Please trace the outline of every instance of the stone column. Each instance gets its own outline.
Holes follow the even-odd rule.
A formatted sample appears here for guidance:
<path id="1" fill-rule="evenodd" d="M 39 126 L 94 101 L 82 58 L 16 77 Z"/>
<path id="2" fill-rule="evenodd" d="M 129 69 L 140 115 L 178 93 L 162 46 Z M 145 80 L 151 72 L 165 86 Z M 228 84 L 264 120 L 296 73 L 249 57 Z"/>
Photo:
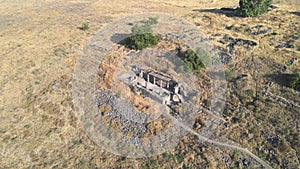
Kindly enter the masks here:
<path id="1" fill-rule="evenodd" d="M 149 84 L 149 74 L 147 74 L 147 81 Z"/>
<path id="2" fill-rule="evenodd" d="M 143 71 L 140 72 L 140 76 L 142 79 L 143 75 Z"/>
<path id="3" fill-rule="evenodd" d="M 178 94 L 179 90 L 179 88 L 178 83 L 174 88 L 174 93 L 177 94 Z"/>
<path id="4" fill-rule="evenodd" d="M 147 80 L 146 85 L 146 89 L 148 89 L 148 84 L 149 86 L 148 82 L 149 84 L 149 74 L 147 74 Z"/>

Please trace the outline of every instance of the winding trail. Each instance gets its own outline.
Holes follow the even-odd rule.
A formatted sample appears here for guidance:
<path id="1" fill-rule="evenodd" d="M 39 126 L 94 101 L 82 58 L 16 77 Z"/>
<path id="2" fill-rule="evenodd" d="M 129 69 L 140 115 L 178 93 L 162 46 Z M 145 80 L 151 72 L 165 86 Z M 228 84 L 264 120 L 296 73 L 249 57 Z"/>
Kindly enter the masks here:
<path id="1" fill-rule="evenodd" d="M 245 153 L 249 155 L 262 165 L 264 168 L 268 169 L 272 169 L 272 167 L 267 163 L 255 155 L 247 149 L 225 143 L 218 142 L 210 139 L 204 136 L 203 136 L 196 132 L 192 129 L 168 113 L 164 113 L 163 115 L 167 118 L 168 118 L 173 121 L 175 125 L 177 125 L 181 127 L 192 134 L 198 136 L 199 140 L 204 141 L 202 142 L 207 142 L 215 145 L 228 148 L 237 150 Z"/>

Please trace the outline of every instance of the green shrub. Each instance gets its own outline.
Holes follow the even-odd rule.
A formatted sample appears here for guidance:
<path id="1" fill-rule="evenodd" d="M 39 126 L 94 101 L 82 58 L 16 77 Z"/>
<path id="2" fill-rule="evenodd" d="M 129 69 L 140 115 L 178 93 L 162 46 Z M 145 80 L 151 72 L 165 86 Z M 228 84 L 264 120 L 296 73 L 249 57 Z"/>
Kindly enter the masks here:
<path id="1" fill-rule="evenodd" d="M 160 36 L 153 35 L 152 33 L 144 33 L 140 34 L 137 34 L 132 36 L 128 38 L 124 41 L 124 44 L 126 48 L 137 50 L 141 50 L 145 48 L 157 45 L 161 38 L 160 37 Z"/>
<path id="2" fill-rule="evenodd" d="M 225 77 L 227 81 L 232 81 L 233 77 L 234 77 L 233 73 L 229 71 L 225 71 Z"/>
<path id="3" fill-rule="evenodd" d="M 240 0 L 239 3 L 239 7 L 237 11 L 238 15 L 242 16 L 243 17 L 253 17 L 258 16 L 269 11 L 269 7 L 270 8 L 272 4 L 272 0 Z"/>
<path id="4" fill-rule="evenodd" d="M 157 162 L 159 161 L 149 160 L 146 162 L 145 161 L 143 168 L 146 169 L 156 169 L 161 167 L 159 163 Z"/>
<path id="5" fill-rule="evenodd" d="M 290 87 L 293 89 L 300 91 L 300 72 L 296 72 L 298 73 L 295 73 L 290 83 Z"/>
<path id="6" fill-rule="evenodd" d="M 118 98 L 121 98 L 121 94 L 119 93 L 118 92 L 115 96 Z"/>
<path id="7" fill-rule="evenodd" d="M 184 158 L 181 154 L 173 154 L 163 153 L 163 158 L 166 158 L 171 159 L 176 162 L 179 163 L 183 162 Z"/>
<path id="8" fill-rule="evenodd" d="M 193 71 L 197 73 L 199 73 L 200 70 L 205 67 L 205 66 L 202 60 L 200 52 L 199 54 L 195 52 L 191 49 L 189 49 L 187 50 L 186 51 L 182 57 L 183 60 L 189 69 L 189 70 Z"/>
<path id="9" fill-rule="evenodd" d="M 87 23 L 83 23 L 81 29 L 82 30 L 84 31 L 89 29 L 89 24 Z"/>
<path id="10" fill-rule="evenodd" d="M 255 91 L 253 89 L 249 89 L 245 91 L 246 95 L 250 97 L 254 97 L 255 95 Z"/>

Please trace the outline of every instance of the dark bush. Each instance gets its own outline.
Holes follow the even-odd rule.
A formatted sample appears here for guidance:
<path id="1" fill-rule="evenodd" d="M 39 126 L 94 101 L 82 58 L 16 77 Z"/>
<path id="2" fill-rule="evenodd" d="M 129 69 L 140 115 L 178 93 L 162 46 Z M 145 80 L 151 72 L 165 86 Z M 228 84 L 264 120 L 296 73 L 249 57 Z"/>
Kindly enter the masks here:
<path id="1" fill-rule="evenodd" d="M 186 51 L 182 57 L 183 60 L 189 69 L 189 70 L 193 71 L 197 73 L 203 68 L 205 67 L 205 64 L 203 62 L 203 58 L 200 56 L 202 55 L 195 52 L 191 49 L 189 49 L 187 50 Z"/>
<path id="2" fill-rule="evenodd" d="M 145 48 L 157 45 L 161 38 L 160 37 L 160 36 L 153 35 L 152 33 L 144 33 L 140 34 L 132 35 L 132 36 L 128 38 L 123 42 L 126 48 L 137 50 L 141 50 Z"/>
<path id="3" fill-rule="evenodd" d="M 272 0 L 240 0 L 239 3 L 239 7 L 237 11 L 237 14 L 243 17 L 253 17 L 258 16 L 264 13 L 268 12 L 272 4 Z"/>

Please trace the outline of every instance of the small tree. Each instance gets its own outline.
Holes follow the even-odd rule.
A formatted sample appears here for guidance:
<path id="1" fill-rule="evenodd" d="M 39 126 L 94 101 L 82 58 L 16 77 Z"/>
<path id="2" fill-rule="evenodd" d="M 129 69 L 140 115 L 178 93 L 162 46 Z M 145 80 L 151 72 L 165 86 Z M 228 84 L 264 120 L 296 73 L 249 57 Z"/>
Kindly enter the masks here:
<path id="1" fill-rule="evenodd" d="M 298 72 L 294 74 L 292 80 L 290 82 L 290 87 L 296 90 L 300 91 L 300 72 Z"/>
<path id="2" fill-rule="evenodd" d="M 240 0 L 239 2 L 239 6 L 240 6 L 237 11 L 239 16 L 246 17 L 253 17 L 258 16 L 269 11 L 269 7 L 270 8 L 272 4 L 272 0 Z"/>
<path id="3" fill-rule="evenodd" d="M 185 63 L 189 69 L 190 70 L 196 72 L 194 73 L 199 73 L 200 70 L 205 67 L 205 64 L 203 62 L 203 58 L 199 54 L 195 52 L 192 49 L 188 49 L 184 54 L 182 58 Z M 198 51 L 200 51 L 199 49 Z"/>

